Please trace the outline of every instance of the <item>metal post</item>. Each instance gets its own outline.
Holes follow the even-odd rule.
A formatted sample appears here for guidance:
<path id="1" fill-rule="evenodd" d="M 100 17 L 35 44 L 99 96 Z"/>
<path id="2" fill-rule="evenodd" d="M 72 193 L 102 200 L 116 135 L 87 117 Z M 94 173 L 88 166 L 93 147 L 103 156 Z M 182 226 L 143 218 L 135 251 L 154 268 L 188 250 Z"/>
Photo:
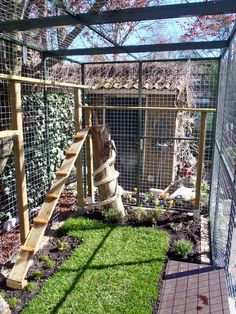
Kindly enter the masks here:
<path id="1" fill-rule="evenodd" d="M 204 160 L 205 148 L 206 128 L 206 124 L 207 112 L 202 112 L 201 115 L 201 123 L 200 130 L 199 143 L 198 147 L 199 149 L 197 167 L 196 186 L 195 206 L 195 208 L 193 214 L 194 218 L 199 218 L 200 216 L 200 209 L 201 191 L 202 175 Z"/>
<path id="2" fill-rule="evenodd" d="M 47 97 L 48 91 L 47 92 L 47 87 L 45 84 L 43 87 L 43 97 L 45 112 L 45 142 L 47 143 L 46 152 L 47 171 L 48 179 L 48 188 L 49 188 L 51 181 L 51 166 L 50 149 L 50 145 L 49 126 L 49 109 Z M 47 59 L 43 54 L 43 79 L 46 80 L 47 80 L 48 77 L 47 72 Z"/>
<path id="3" fill-rule="evenodd" d="M 140 203 L 140 192 L 141 172 L 141 139 L 141 130 L 142 116 L 142 112 L 143 111 L 139 110 L 138 115 L 138 155 L 137 168 L 138 166 L 137 173 L 137 205 L 141 204 Z M 138 71 L 139 75 L 138 92 L 138 106 L 141 107 L 142 107 L 142 62 L 139 62 L 139 67 Z"/>
<path id="4" fill-rule="evenodd" d="M 86 155 L 86 149 L 83 150 L 84 170 L 85 168 L 84 175 L 84 194 L 86 198 L 87 196 L 87 181 L 86 170 L 87 166 Z M 81 66 L 81 84 L 85 85 L 85 66 L 83 63 Z M 84 89 L 82 89 L 81 92 L 81 97 L 82 105 L 85 105 L 85 96 Z M 85 125 L 85 113 L 82 112 L 82 126 L 84 129 Z"/>

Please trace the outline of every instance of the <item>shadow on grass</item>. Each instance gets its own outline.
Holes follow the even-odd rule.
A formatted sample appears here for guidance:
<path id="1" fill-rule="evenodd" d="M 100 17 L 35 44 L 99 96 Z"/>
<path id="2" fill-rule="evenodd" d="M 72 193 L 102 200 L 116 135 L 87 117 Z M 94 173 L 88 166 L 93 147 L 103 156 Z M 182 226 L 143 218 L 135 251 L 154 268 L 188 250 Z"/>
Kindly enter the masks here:
<path id="1" fill-rule="evenodd" d="M 87 264 L 78 269 L 79 268 L 74 269 L 68 268 L 62 268 L 64 269 L 59 272 L 75 272 L 81 269 L 81 270 L 86 268 L 86 270 L 100 270 L 105 269 L 118 267 L 123 266 L 133 266 L 138 265 L 149 264 L 155 262 L 161 262 L 165 261 L 165 258 L 154 258 L 152 259 L 137 261 L 124 262 L 112 264 L 99 265 L 87 266 Z"/>
<path id="2" fill-rule="evenodd" d="M 58 311 L 62 305 L 66 300 L 69 294 L 73 291 L 74 287 L 86 270 L 89 269 L 89 265 L 91 264 L 99 250 L 100 250 L 106 240 L 110 235 L 112 231 L 113 231 L 115 227 L 111 227 L 105 235 L 94 251 L 90 258 L 89 258 L 84 266 L 84 267 L 81 268 L 81 270 L 73 281 L 70 287 L 66 292 L 62 299 L 56 305 L 53 309 L 51 313 L 53 314 L 58 313 Z"/>

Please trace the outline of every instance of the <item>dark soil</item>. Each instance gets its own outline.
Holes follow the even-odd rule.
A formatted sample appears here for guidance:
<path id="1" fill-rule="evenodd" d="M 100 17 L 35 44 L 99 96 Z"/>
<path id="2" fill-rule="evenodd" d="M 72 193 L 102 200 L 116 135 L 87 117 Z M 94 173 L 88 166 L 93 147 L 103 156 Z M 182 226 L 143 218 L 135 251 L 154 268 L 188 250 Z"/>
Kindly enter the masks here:
<path id="1" fill-rule="evenodd" d="M 27 290 L 27 288 L 21 291 L 17 290 L 12 290 L 5 287 L 5 281 L 1 283 L 0 289 L 0 293 L 3 293 L 5 299 L 12 298 L 14 297 L 20 300 L 20 302 L 16 309 L 12 310 L 13 314 L 19 313 L 27 304 L 40 290 L 45 280 L 47 280 L 55 271 L 72 253 L 82 242 L 82 240 L 74 238 L 67 236 L 60 237 L 62 238 L 51 237 L 49 241 L 42 249 L 38 251 L 34 258 L 34 262 L 32 266 L 29 270 L 26 278 L 29 282 L 36 281 L 36 289 L 31 292 Z M 47 256 L 52 260 L 55 261 L 55 266 L 47 269 L 43 265 L 43 261 L 40 261 L 40 257 Z M 59 241 L 69 244 L 66 249 L 60 250 L 58 249 L 58 245 Z M 41 278 L 36 280 L 32 274 L 36 271 L 40 271 L 42 274 Z"/>

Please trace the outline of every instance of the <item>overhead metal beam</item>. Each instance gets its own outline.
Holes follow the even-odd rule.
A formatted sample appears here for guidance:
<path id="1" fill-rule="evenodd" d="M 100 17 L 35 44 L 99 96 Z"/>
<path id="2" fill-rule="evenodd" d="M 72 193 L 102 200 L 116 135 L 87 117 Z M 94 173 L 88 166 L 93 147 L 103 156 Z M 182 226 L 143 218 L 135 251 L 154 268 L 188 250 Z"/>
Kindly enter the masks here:
<path id="1" fill-rule="evenodd" d="M 157 52 L 170 51 L 186 50 L 207 49 L 216 49 L 228 47 L 229 41 L 211 41 L 207 42 L 187 42 L 175 43 L 157 44 L 141 45 L 137 45 L 117 47 L 105 47 L 91 48 L 71 49 L 63 50 L 45 51 L 45 56 L 51 56 L 56 55 L 58 56 L 91 55 L 112 54 L 131 53 Z"/>
<path id="2" fill-rule="evenodd" d="M 15 31 L 23 31 L 41 28 L 46 28 L 77 25 L 80 24 L 87 25 L 106 24 L 128 22 L 135 22 L 139 21 L 152 20 L 176 18 L 196 16 L 225 14 L 236 13 L 236 0 L 221 0 L 215 1 L 170 5 L 163 5 L 150 7 L 134 8 L 118 10 L 83 13 L 72 16 L 68 15 L 29 19 L 4 22 L 0 23 L 0 31 L 8 32 Z"/>

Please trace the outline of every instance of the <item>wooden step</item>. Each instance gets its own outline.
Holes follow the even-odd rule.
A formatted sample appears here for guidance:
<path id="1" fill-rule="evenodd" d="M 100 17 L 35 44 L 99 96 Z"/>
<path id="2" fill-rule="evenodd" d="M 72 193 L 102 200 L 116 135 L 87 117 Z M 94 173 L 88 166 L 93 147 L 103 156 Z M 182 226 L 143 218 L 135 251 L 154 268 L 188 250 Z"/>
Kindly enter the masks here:
<path id="1" fill-rule="evenodd" d="M 37 217 L 33 219 L 33 222 L 36 224 L 48 224 L 49 221 L 48 218 L 45 218 Z"/>
<path id="2" fill-rule="evenodd" d="M 28 280 L 24 280 L 21 282 L 16 281 L 11 279 L 7 279 L 6 282 L 6 286 L 12 289 L 21 290 L 22 290 L 26 287 L 28 282 L 26 281 Z"/>
<path id="3" fill-rule="evenodd" d="M 28 282 L 25 279 L 27 272 L 29 268 L 32 264 L 34 255 L 38 249 L 49 221 L 53 214 L 54 209 L 56 208 L 57 202 L 65 186 L 66 182 L 66 178 L 62 178 L 68 175 L 68 177 L 73 168 L 76 158 L 65 158 L 62 164 L 61 169 L 57 173 L 58 177 L 56 177 L 52 184 L 50 191 L 46 194 L 45 201 L 42 206 L 39 212 L 38 217 L 34 218 L 34 224 L 31 229 L 29 233 L 26 241 L 24 245 L 22 246 L 14 266 L 12 270 L 6 283 L 8 288 L 18 289 L 22 290 Z M 77 156 L 81 150 L 85 140 L 88 133 L 88 129 L 78 132 L 84 134 L 84 138 L 80 141 L 74 141 L 67 153 L 67 157 Z"/>
<path id="4" fill-rule="evenodd" d="M 48 201 L 52 201 L 57 199 L 58 198 L 58 194 L 52 192 L 50 193 L 51 192 L 47 193 L 45 198 L 47 202 Z"/>
<path id="5" fill-rule="evenodd" d="M 68 157 L 72 157 L 77 155 L 77 153 L 73 150 L 68 150 L 66 153 L 67 158 Z"/>
<path id="6" fill-rule="evenodd" d="M 74 140 L 77 141 L 79 141 L 83 139 L 84 137 L 84 135 L 82 134 L 78 134 L 74 136 Z"/>
<path id="7" fill-rule="evenodd" d="M 20 247 L 21 249 L 21 250 L 30 252 L 34 253 L 35 251 L 35 247 L 33 246 L 28 245 L 24 245 Z"/>
<path id="8" fill-rule="evenodd" d="M 66 171 L 62 171 L 60 170 L 56 172 L 56 175 L 59 176 L 64 176 L 62 177 L 67 176 L 68 176 L 68 172 Z"/>

